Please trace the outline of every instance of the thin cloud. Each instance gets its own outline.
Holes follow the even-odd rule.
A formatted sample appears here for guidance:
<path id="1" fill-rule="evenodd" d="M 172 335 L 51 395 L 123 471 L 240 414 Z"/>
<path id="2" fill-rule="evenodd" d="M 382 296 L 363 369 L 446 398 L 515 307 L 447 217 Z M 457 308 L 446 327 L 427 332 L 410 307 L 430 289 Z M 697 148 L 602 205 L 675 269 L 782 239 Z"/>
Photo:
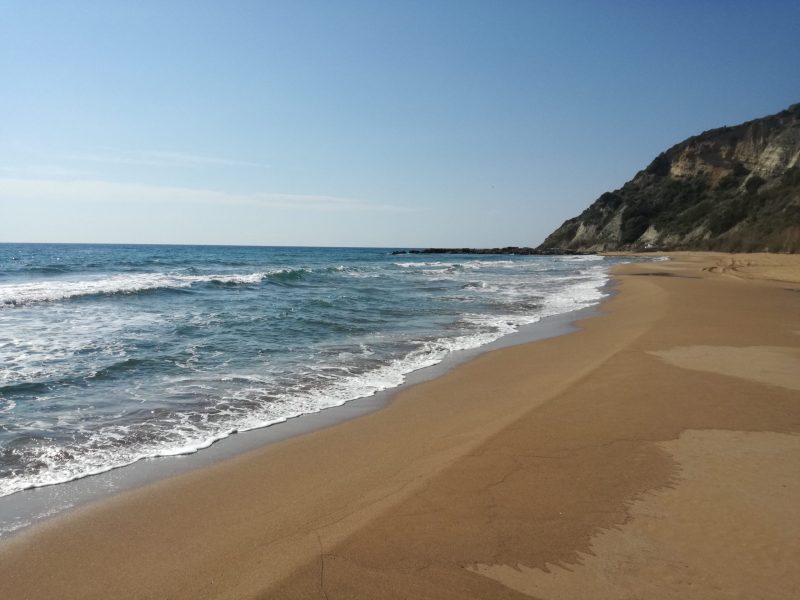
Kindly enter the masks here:
<path id="1" fill-rule="evenodd" d="M 98 180 L 71 180 L 0 178 L 0 196 L 10 201 L 28 202 L 43 201 L 121 203 L 139 203 L 154 204 L 177 203 L 229 206 L 244 205 L 289 209 L 341 211 L 378 211 L 411 212 L 416 211 L 407 207 L 376 203 L 338 196 L 266 192 L 250 193 L 236 193 L 203 189 L 113 182 Z"/>
<path id="2" fill-rule="evenodd" d="M 198 166 L 213 165 L 243 167 L 264 167 L 269 166 L 254 162 L 238 160 L 216 157 L 175 152 L 155 150 L 144 152 L 144 156 L 149 157 L 155 160 L 160 160 L 188 166 Z"/>
<path id="3" fill-rule="evenodd" d="M 71 161 L 139 166 L 196 168 L 210 166 L 265 168 L 269 166 L 260 163 L 219 157 L 162 150 L 151 150 L 139 152 L 126 152 L 115 150 L 109 150 L 101 152 L 84 152 L 56 154 L 50 158 Z"/>
<path id="4" fill-rule="evenodd" d="M 12 176 L 20 177 L 55 178 L 78 178 L 87 176 L 86 171 L 49 165 L 25 165 L 21 166 L 4 166 L 0 167 L 0 172 L 6 173 Z"/>

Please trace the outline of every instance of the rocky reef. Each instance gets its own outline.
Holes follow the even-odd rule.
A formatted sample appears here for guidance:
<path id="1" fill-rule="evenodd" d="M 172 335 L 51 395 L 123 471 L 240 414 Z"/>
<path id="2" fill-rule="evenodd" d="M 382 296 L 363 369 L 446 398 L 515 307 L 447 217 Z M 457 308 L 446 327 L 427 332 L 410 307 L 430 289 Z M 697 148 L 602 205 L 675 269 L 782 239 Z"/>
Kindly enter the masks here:
<path id="1" fill-rule="evenodd" d="M 664 152 L 619 189 L 602 195 L 580 215 L 565 222 L 536 249 L 536 253 L 662 250 L 696 249 L 702 250 L 800 252 L 800 104 L 795 104 L 782 112 L 734 126 L 714 129 L 689 138 Z"/>
<path id="2" fill-rule="evenodd" d="M 570 250 L 555 249 L 545 250 L 528 247 L 524 247 L 508 246 L 510 247 L 482 248 L 435 248 L 404 250 L 396 250 L 391 252 L 392 255 L 413 254 L 468 254 L 491 255 L 542 255 L 565 254 L 589 254 L 589 252 Z"/>

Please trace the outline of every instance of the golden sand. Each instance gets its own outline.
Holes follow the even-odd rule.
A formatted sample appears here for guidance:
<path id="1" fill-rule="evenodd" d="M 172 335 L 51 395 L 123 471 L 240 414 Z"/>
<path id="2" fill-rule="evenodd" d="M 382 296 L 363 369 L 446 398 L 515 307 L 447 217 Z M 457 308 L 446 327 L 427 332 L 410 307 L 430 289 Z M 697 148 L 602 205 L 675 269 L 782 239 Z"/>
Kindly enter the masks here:
<path id="1" fill-rule="evenodd" d="M 453 599 L 800 598 L 800 484 L 800 397 L 797 378 L 800 343 L 800 256 L 682 254 L 670 262 L 632 264 L 616 270 L 619 293 L 602 306 L 603 315 L 584 321 L 577 333 L 488 353 L 432 381 L 406 389 L 381 411 L 317 432 L 290 439 L 193 472 L 127 492 L 36 527 L 0 546 L 0 598 L 21 598 L 400 598 Z"/>

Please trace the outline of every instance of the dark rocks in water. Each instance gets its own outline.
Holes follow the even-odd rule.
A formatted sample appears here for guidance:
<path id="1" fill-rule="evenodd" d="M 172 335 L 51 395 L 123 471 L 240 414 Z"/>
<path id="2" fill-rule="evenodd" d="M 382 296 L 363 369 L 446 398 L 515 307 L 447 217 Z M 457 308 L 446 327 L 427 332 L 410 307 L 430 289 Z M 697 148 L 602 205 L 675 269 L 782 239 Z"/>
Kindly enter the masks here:
<path id="1" fill-rule="evenodd" d="M 528 247 L 505 247 L 503 248 L 430 248 L 423 250 L 417 252 L 421 254 L 469 254 L 492 255 L 526 255 L 535 254 L 535 249 Z"/>
<path id="2" fill-rule="evenodd" d="M 781 112 L 734 126 L 714 129 L 689 138 L 660 154 L 652 163 L 617 190 L 603 194 L 580 215 L 564 222 L 537 250 L 556 248 L 587 252 L 661 250 L 699 250 L 800 252 L 800 103 Z"/>
<path id="3" fill-rule="evenodd" d="M 421 250 L 398 250 L 391 253 L 392 255 L 411 254 L 466 254 L 489 255 L 582 255 L 591 253 L 577 250 L 557 248 L 538 248 L 509 246 L 501 248 L 429 248 Z"/>

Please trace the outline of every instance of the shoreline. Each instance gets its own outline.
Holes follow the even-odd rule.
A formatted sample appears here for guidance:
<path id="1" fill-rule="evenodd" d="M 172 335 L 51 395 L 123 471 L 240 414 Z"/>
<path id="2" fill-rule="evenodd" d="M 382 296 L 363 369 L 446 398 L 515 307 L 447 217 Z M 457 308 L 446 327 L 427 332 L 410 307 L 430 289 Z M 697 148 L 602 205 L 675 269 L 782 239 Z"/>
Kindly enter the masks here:
<path id="1" fill-rule="evenodd" d="M 724 271 L 712 255 L 694 253 L 674 261 L 617 266 L 614 276 L 618 292 L 600 304 L 600 315 L 581 320 L 576 333 L 486 352 L 436 378 L 401 390 L 384 409 L 102 500 L 25 531 L 0 545 L 0 592 L 4 597 L 259 598 L 375 597 L 394 598 L 547 598 L 644 596 L 724 598 L 734 590 L 757 597 L 790 598 L 800 587 L 794 558 L 798 555 L 800 438 L 800 370 L 800 294 L 796 284 L 761 280 L 758 263 Z M 798 257 L 777 257 L 793 275 L 800 273 Z"/>
<path id="2" fill-rule="evenodd" d="M 191 453 L 144 458 L 129 464 L 64 482 L 29 488 L 0 498 L 0 546 L 29 529 L 52 519 L 67 518 L 71 512 L 119 494 L 218 463 L 250 451 L 257 450 L 282 441 L 343 423 L 386 407 L 396 395 L 408 388 L 439 377 L 485 353 L 508 347 L 564 335 L 577 330 L 576 323 L 599 313 L 601 305 L 614 295 L 614 280 L 610 277 L 599 289 L 605 295 L 598 303 L 580 309 L 543 317 L 539 321 L 521 326 L 517 330 L 482 346 L 453 352 L 439 363 L 409 372 L 401 385 L 314 412 L 301 414 L 270 425 L 233 433 Z"/>

